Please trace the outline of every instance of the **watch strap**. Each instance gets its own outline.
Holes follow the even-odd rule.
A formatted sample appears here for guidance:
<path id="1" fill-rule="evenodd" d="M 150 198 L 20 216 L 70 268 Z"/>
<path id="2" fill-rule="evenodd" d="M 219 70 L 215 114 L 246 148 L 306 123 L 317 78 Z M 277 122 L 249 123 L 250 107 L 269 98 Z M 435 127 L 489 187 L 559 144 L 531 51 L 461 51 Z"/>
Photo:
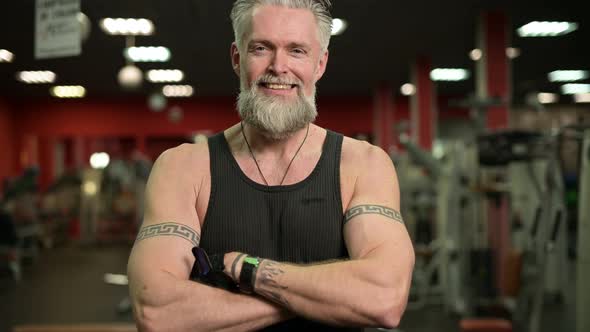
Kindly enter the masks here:
<path id="1" fill-rule="evenodd" d="M 224 261 L 224 254 L 211 254 L 213 255 L 209 255 L 209 258 L 211 265 L 212 270 L 216 272 L 223 272 L 225 268 Z"/>
<path id="2" fill-rule="evenodd" d="M 259 263 L 259 259 L 255 257 L 247 256 L 243 261 L 241 270 L 239 278 L 239 287 L 241 292 L 248 294 L 252 294 L 254 291 L 254 285 L 255 277 Z"/>
<path id="3" fill-rule="evenodd" d="M 195 261 L 189 279 L 195 281 L 200 282 L 208 285 L 224 289 L 229 291 L 236 292 L 238 291 L 238 287 L 231 277 L 227 276 L 224 272 L 224 258 L 225 254 L 217 254 L 207 255 L 203 249 L 195 246 L 192 250 L 195 257 Z"/>

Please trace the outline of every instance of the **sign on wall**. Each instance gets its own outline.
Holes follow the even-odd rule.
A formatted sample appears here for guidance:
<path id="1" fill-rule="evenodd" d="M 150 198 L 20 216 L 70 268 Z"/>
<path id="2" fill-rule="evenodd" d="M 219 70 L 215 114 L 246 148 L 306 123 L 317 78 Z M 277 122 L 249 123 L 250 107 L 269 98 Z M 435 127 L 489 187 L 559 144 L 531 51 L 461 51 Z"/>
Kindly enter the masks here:
<path id="1" fill-rule="evenodd" d="M 80 11 L 80 0 L 36 0 L 36 11 L 35 58 L 40 59 L 80 55 L 81 51 L 80 24 L 77 19 L 77 16 Z"/>

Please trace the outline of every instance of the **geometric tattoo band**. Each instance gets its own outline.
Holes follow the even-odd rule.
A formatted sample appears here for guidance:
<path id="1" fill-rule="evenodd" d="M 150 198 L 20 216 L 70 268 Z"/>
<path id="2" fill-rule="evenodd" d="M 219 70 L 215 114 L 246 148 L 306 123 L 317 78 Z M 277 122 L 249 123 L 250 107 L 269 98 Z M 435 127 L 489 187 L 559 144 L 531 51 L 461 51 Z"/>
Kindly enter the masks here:
<path id="1" fill-rule="evenodd" d="M 376 205 L 360 205 L 354 207 L 350 209 L 346 212 L 345 217 L 344 223 L 348 222 L 351 219 L 359 215 L 364 214 L 379 214 L 402 223 L 403 221 L 401 214 L 397 211 L 393 209 L 384 206 Z"/>
<path id="2" fill-rule="evenodd" d="M 180 237 L 190 242 L 195 246 L 198 246 L 200 241 L 200 235 L 196 231 L 189 227 L 185 225 L 176 223 L 162 223 L 143 227 L 139 232 L 136 241 L 140 241 L 144 239 L 156 236 L 175 236 Z"/>

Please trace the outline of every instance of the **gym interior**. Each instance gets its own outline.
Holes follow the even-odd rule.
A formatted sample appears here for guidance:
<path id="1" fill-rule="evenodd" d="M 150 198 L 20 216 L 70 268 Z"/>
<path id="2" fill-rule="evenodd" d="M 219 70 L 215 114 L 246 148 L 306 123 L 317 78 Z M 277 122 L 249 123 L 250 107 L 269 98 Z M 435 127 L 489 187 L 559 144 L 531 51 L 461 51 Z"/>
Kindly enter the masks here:
<path id="1" fill-rule="evenodd" d="M 334 0 L 332 9 L 333 23 L 328 69 L 318 84 L 318 125 L 378 146 L 389 154 L 398 173 L 402 214 L 414 245 L 416 260 L 407 309 L 396 331 L 513 331 L 517 332 L 590 331 L 590 241 L 590 45 L 590 16 L 582 1 L 430 1 Z M 240 121 L 235 106 L 240 83 L 231 67 L 229 50 L 234 38 L 230 19 L 231 1 L 195 0 L 101 0 L 23 0 L 2 2 L 0 9 L 0 298 L 0 331 L 136 331 L 128 292 L 127 259 L 142 221 L 145 186 L 155 159 L 168 148 L 205 139 Z M 366 332 L 390 330 L 367 327 Z"/>

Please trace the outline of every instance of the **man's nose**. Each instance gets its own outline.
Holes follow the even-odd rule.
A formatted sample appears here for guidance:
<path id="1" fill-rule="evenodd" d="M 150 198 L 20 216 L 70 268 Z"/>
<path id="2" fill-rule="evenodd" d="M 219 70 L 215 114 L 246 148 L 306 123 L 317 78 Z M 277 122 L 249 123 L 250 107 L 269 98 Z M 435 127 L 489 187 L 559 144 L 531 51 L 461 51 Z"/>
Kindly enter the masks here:
<path id="1" fill-rule="evenodd" d="M 276 74 L 283 74 L 287 72 L 288 70 L 288 59 L 287 54 L 279 50 L 277 50 L 274 54 L 274 55 L 271 61 L 269 68 L 270 71 L 275 73 Z"/>

